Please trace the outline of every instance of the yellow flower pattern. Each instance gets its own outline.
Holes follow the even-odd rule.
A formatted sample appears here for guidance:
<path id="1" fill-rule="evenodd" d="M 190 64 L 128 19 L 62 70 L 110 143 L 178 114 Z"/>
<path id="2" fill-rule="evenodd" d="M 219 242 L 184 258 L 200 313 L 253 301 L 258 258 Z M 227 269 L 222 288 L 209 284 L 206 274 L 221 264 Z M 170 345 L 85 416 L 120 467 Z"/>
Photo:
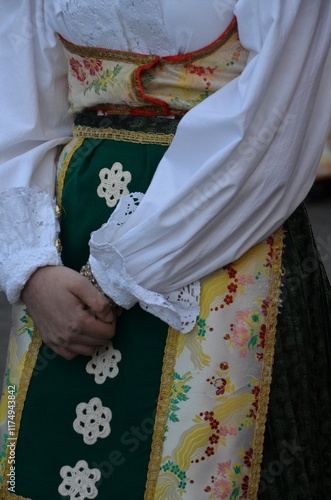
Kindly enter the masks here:
<path id="1" fill-rule="evenodd" d="M 160 397 L 164 400 L 169 389 L 169 410 L 164 421 L 165 437 L 162 453 L 152 452 L 152 459 L 159 460 L 159 472 L 157 477 L 151 475 L 147 489 L 154 492 L 146 495 L 146 500 L 165 500 L 169 498 L 194 500 L 202 498 L 217 499 L 221 498 L 246 499 L 250 489 L 257 486 L 250 482 L 253 467 L 258 467 L 258 459 L 264 430 L 262 423 L 257 433 L 257 421 L 262 421 L 266 412 L 270 377 L 265 377 L 264 373 L 269 373 L 272 361 L 281 269 L 282 230 L 258 244 L 237 261 L 213 273 L 202 280 L 201 309 L 195 329 L 187 335 L 177 334 L 177 349 L 171 388 L 163 387 Z M 192 351 L 192 345 L 200 345 L 200 350 Z"/>

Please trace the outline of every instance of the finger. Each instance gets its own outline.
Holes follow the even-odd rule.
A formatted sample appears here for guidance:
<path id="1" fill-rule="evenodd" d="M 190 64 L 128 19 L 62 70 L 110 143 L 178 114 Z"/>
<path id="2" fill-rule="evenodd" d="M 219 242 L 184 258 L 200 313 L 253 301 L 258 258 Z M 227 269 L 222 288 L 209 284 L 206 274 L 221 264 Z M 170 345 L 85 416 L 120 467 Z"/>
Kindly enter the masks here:
<path id="1" fill-rule="evenodd" d="M 67 325 L 65 329 L 61 329 L 60 333 L 56 331 L 52 333 L 52 330 L 48 330 L 46 333 L 39 329 L 40 334 L 44 342 L 56 352 L 60 354 L 59 349 L 61 349 L 61 355 L 67 359 L 70 357 L 69 351 L 77 354 L 90 355 L 96 347 L 107 343 L 115 335 L 115 328 L 111 325 L 92 318 L 92 322 L 89 324 L 85 321 L 80 320 L 80 324 L 75 317 L 75 322 Z M 83 350 L 77 350 L 77 346 L 85 346 Z"/>
<path id="2" fill-rule="evenodd" d="M 83 334 L 83 333 L 78 336 L 74 338 L 70 339 L 70 341 L 66 343 L 69 349 L 73 349 L 74 347 L 75 346 L 80 345 L 96 347 L 108 343 L 113 337 L 113 335 L 108 335 L 102 338 L 103 337 L 95 337 L 90 335 L 92 334 Z"/>
<path id="3" fill-rule="evenodd" d="M 117 313 L 113 306 L 108 302 L 107 303 L 107 307 L 103 311 L 96 314 L 96 312 L 91 309 L 87 304 L 82 303 L 82 305 L 83 309 L 89 313 L 95 319 L 97 319 L 103 322 L 108 324 L 112 324 L 113 322 L 117 317 Z"/>
<path id="4" fill-rule="evenodd" d="M 69 348 L 76 354 L 86 356 L 93 356 L 96 346 L 90 346 L 79 344 L 81 345 L 73 345 Z"/>
<path id="5" fill-rule="evenodd" d="M 115 315 L 113 309 L 108 300 L 102 293 L 85 278 L 81 276 L 82 283 L 81 287 L 77 290 L 76 288 L 76 295 L 93 313 L 97 318 L 105 322 L 111 323 L 113 320 Z"/>
<path id="6" fill-rule="evenodd" d="M 56 354 L 67 360 L 71 360 L 74 359 L 77 355 L 72 351 L 64 347 L 53 345 L 49 345 Z"/>
<path id="7" fill-rule="evenodd" d="M 107 323 L 95 317 L 88 311 L 84 310 L 81 317 L 79 319 L 79 329 L 82 336 L 85 336 L 95 340 L 103 342 L 108 340 L 112 338 L 115 334 L 116 322 L 115 316 L 114 315 L 112 323 Z M 95 344 L 95 342 L 92 343 Z"/>
<path id="8" fill-rule="evenodd" d="M 71 360 L 78 356 L 79 355 L 88 356 L 93 356 L 96 346 L 88 346 L 82 345 L 76 344 L 78 345 L 72 345 L 71 344 L 70 349 L 62 346 L 54 346 L 53 344 L 52 348 L 56 354 L 60 355 L 62 357 L 67 360 Z"/>

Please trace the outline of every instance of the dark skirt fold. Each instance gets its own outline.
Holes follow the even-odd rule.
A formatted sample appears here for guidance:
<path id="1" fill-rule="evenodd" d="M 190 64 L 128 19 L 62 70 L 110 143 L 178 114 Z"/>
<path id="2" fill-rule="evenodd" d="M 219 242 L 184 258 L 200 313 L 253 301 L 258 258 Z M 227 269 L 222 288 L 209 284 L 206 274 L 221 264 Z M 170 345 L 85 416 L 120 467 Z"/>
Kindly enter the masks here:
<path id="1" fill-rule="evenodd" d="M 283 257 L 284 273 L 281 292 L 282 304 L 278 318 L 273 375 L 265 438 L 259 495 L 261 499 L 278 500 L 282 499 L 297 500 L 324 499 L 331 498 L 331 406 L 330 395 L 331 381 L 330 344 L 331 322 L 331 299 L 330 286 L 316 248 L 305 207 L 300 206 L 284 225 L 285 235 Z"/>

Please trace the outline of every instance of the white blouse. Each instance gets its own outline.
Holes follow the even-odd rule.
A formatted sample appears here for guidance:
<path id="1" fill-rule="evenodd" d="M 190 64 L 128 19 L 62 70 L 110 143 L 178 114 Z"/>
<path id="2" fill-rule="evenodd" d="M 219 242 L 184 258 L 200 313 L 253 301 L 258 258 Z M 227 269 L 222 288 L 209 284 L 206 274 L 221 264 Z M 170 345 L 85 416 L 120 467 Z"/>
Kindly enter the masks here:
<path id="1" fill-rule="evenodd" d="M 55 164 L 59 146 L 70 140 L 72 119 L 67 112 L 67 64 L 56 33 L 77 44 L 164 55 L 183 53 L 200 48 L 216 39 L 236 14 L 241 44 L 250 51 L 248 63 L 242 75 L 191 110 L 181 121 L 173 142 L 162 159 L 149 189 L 132 215 L 122 220 L 123 205 L 131 201 L 123 198 L 116 213 L 105 227 L 95 232 L 90 243 L 92 269 L 105 292 L 127 308 L 137 302 L 175 327 L 188 332 L 198 311 L 196 302 L 197 288 L 187 285 L 237 258 L 280 226 L 306 196 L 312 184 L 322 151 L 331 115 L 331 2 L 327 0 L 267 0 L 203 0 L 142 0 L 18 0 L 7 4 L 0 27 L 0 97 L 1 101 L 0 144 L 0 289 L 5 290 L 11 303 L 18 302 L 21 289 L 38 266 L 62 264 L 53 243 L 59 230 L 53 211 Z M 185 301 L 178 302 L 178 288 L 186 286 Z M 121 218 L 121 226 L 114 222 L 115 218 Z"/>

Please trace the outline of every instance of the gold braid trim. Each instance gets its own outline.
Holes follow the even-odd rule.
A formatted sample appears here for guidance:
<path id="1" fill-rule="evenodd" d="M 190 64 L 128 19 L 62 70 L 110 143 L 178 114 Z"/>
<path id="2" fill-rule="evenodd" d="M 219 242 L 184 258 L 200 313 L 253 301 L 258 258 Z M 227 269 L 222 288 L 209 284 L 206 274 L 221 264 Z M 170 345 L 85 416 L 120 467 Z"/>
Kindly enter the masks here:
<path id="1" fill-rule="evenodd" d="M 42 342 L 36 327 L 34 325 L 34 330 L 30 344 L 27 352 L 23 370 L 18 388 L 16 402 L 16 412 L 15 431 L 17 437 L 19 432 L 22 415 L 28 389 L 32 374 Z M 12 493 L 7 490 L 4 483 L 0 489 L 0 496 L 1 500 L 28 500 L 30 499 L 25 499 Z M 10 471 L 9 467 L 8 454 L 4 471 L 4 481 Z M 7 448 L 7 455 L 8 453 L 8 446 Z"/>
<path id="2" fill-rule="evenodd" d="M 158 56 L 153 54 L 149 55 L 140 54 L 132 52 L 101 48 L 76 45 L 66 40 L 59 34 L 59 37 L 64 46 L 66 50 L 72 54 L 78 55 L 82 57 L 98 58 L 106 60 L 117 61 L 139 65 L 151 63 L 160 59 Z"/>
<path id="3" fill-rule="evenodd" d="M 77 140 L 77 141 L 70 151 L 68 152 L 67 156 L 64 161 L 63 164 L 58 180 L 57 185 L 57 204 L 61 209 L 62 199 L 62 195 L 66 174 L 71 160 L 74 154 L 82 144 L 85 138 L 81 138 Z"/>
<path id="4" fill-rule="evenodd" d="M 0 495 L 1 500 L 33 500 L 31 499 L 19 496 L 14 493 L 9 492 L 7 491 L 3 491 L 3 489 L 0 489 Z"/>
<path id="5" fill-rule="evenodd" d="M 167 422 L 171 391 L 173 380 L 173 372 L 175 367 L 178 339 L 181 334 L 172 328 L 169 328 L 165 350 L 158 402 L 153 435 L 150 459 L 149 463 L 144 500 L 154 500 L 155 491 L 157 483 L 163 451 L 163 446 L 165 429 Z"/>
<path id="6" fill-rule="evenodd" d="M 263 454 L 263 449 L 265 429 L 268 409 L 271 382 L 272 380 L 272 369 L 274 357 L 278 309 L 279 304 L 282 269 L 283 231 L 281 226 L 274 234 L 274 253 L 272 275 L 268 293 L 269 303 L 266 325 L 267 329 L 266 342 L 264 353 L 263 364 L 261 374 L 261 382 L 259 402 L 259 409 L 257 414 L 254 438 L 253 439 L 253 455 L 247 500 L 254 500 L 257 498 L 260 479 L 260 473 Z"/>
<path id="7" fill-rule="evenodd" d="M 165 146 L 169 146 L 174 137 L 174 134 L 152 133 L 139 132 L 135 131 L 130 131 L 122 129 L 102 128 L 91 127 L 78 125 L 73 127 L 73 136 L 81 138 L 104 139 L 112 139 L 110 140 L 129 142 L 139 144 L 155 144 Z M 64 182 L 65 173 L 63 175 L 63 180 Z M 66 161 L 71 161 L 67 157 Z M 60 182 L 59 184 L 59 190 L 60 188 Z"/>

